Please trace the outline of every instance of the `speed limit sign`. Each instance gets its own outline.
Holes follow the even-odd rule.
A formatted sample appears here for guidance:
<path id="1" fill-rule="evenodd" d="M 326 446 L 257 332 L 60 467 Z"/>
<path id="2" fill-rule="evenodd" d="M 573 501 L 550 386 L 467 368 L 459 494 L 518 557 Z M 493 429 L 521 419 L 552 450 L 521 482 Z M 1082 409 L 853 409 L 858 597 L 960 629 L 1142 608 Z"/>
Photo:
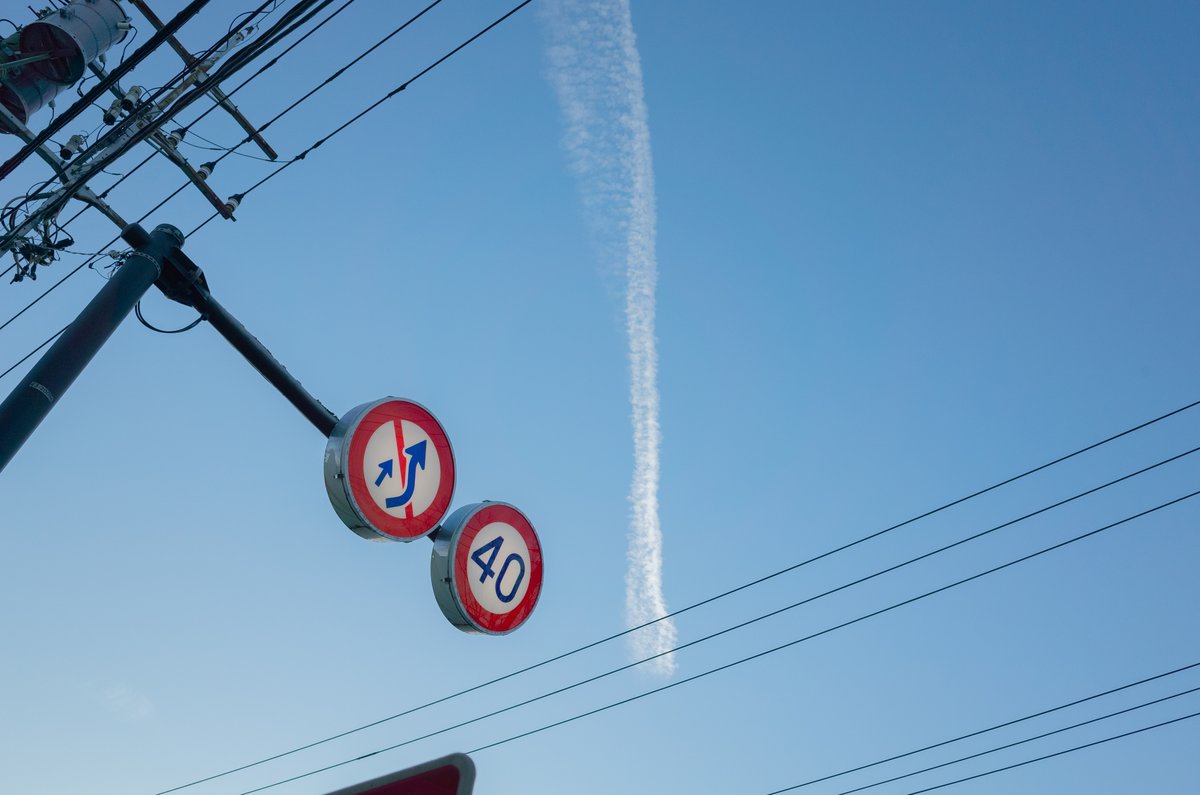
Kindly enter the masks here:
<path id="1" fill-rule="evenodd" d="M 512 505 L 499 502 L 485 502 L 466 506 L 454 512 L 435 533 L 430 572 L 435 598 L 448 620 L 463 631 L 490 634 L 505 634 L 513 631 L 526 621 L 536 605 L 542 587 L 543 563 L 540 542 L 528 518 Z"/>

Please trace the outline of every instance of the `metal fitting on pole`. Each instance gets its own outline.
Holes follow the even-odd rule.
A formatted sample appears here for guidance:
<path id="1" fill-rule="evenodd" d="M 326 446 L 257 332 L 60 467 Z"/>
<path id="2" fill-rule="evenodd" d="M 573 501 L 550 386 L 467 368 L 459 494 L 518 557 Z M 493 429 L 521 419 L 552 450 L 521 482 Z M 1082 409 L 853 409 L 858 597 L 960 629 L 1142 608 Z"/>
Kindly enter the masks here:
<path id="1" fill-rule="evenodd" d="M 76 154 L 85 144 L 85 137 L 79 134 L 76 134 L 71 136 L 65 144 L 61 148 L 59 154 L 64 161 L 68 160 Z"/>

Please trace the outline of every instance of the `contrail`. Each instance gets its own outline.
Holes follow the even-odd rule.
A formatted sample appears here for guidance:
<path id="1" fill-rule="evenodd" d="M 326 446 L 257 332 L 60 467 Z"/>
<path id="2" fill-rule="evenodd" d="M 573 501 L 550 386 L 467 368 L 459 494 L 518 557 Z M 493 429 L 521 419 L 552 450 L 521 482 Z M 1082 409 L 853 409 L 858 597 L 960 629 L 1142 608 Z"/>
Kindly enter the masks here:
<path id="1" fill-rule="evenodd" d="M 626 619 L 630 627 L 667 615 L 662 589 L 662 538 L 658 508 L 660 431 L 655 332 L 656 218 L 653 170 L 642 74 L 628 0 L 551 0 L 543 7 L 551 40 L 549 52 L 550 74 L 566 119 L 565 146 L 580 182 L 584 204 L 606 255 L 623 264 L 626 277 L 625 316 L 629 350 L 634 466 L 630 492 L 631 514 L 626 582 Z M 664 620 L 630 636 L 639 658 L 674 647 L 677 633 L 671 620 Z M 676 669 L 673 654 L 658 658 L 657 670 L 670 674 Z"/>

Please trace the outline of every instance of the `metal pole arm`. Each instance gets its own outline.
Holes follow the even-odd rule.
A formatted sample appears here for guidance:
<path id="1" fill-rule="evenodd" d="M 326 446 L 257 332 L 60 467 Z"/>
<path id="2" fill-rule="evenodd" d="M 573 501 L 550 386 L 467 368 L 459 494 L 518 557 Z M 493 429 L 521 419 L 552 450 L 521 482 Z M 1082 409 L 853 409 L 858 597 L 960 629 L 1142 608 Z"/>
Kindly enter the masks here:
<path id="1" fill-rule="evenodd" d="M 203 271 L 181 250 L 175 248 L 165 260 L 162 272 L 155 285 L 170 299 L 193 307 L 270 383 L 290 402 L 326 437 L 331 434 L 339 418 L 303 387 L 303 386 L 244 325 L 217 301 L 210 292 Z M 148 237 L 143 229 L 135 225 L 127 228 L 122 237 L 137 249 Z"/>
<path id="2" fill-rule="evenodd" d="M 199 310 L 213 327 L 219 333 L 269 382 L 323 434 L 327 437 L 331 434 L 338 421 L 338 417 L 302 386 L 259 340 L 255 337 L 202 286 L 197 286 L 193 296 L 193 306 Z"/>

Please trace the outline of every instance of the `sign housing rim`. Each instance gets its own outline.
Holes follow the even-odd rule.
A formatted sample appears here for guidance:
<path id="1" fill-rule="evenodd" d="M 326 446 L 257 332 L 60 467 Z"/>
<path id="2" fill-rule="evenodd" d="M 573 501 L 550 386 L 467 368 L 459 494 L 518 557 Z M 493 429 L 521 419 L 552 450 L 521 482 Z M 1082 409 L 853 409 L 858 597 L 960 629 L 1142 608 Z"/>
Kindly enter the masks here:
<path id="1" fill-rule="evenodd" d="M 451 623 L 464 632 L 494 635 L 506 635 L 523 626 L 532 614 L 540 599 L 544 578 L 544 557 L 540 539 L 531 521 L 522 511 L 509 503 L 498 501 L 484 501 L 459 507 L 433 535 L 434 545 L 431 555 L 431 580 L 436 600 L 444 615 Z M 528 601 L 508 613 L 494 614 L 500 627 L 489 626 L 474 615 L 475 610 L 465 603 L 460 592 L 457 560 L 460 549 L 463 556 L 469 555 L 470 541 L 463 543 L 463 535 L 473 520 L 482 513 L 493 509 L 512 511 L 520 519 L 519 523 L 506 522 L 520 533 L 530 552 L 530 582 L 525 597 Z M 460 587 L 474 599 L 469 582 L 463 582 Z"/>
<path id="2" fill-rule="evenodd" d="M 431 411 L 419 402 L 394 395 L 359 405 L 343 416 L 329 436 L 324 463 L 324 476 L 327 493 L 335 512 L 349 529 L 367 540 L 408 542 L 432 533 L 449 510 L 457 483 L 457 468 L 450 439 L 441 423 Z M 386 514 L 372 502 L 369 508 L 364 508 L 354 491 L 351 481 L 351 451 L 357 431 L 370 413 L 380 407 L 392 402 L 401 403 L 421 414 L 433 423 L 439 434 L 429 434 L 436 448 L 442 470 L 438 494 L 417 527 L 428 524 L 426 528 L 414 532 L 406 531 L 403 526 L 418 519 L 399 519 Z M 443 491 L 447 473 L 450 483 L 448 490 Z M 371 513 L 382 514 L 383 518 L 372 518 Z"/>

